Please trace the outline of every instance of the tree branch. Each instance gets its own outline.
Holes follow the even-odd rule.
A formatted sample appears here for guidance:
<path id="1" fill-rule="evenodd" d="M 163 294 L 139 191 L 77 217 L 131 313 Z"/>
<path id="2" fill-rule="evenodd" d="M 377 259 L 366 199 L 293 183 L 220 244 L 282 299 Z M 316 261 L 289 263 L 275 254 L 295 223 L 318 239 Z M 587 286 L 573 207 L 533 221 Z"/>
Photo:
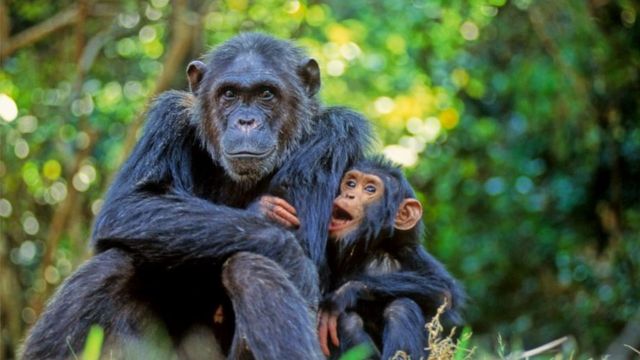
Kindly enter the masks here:
<path id="1" fill-rule="evenodd" d="M 0 44 L 0 60 L 2 60 L 19 49 L 32 44 L 42 39 L 48 35 L 67 26 L 75 24 L 80 16 L 81 12 L 76 6 L 72 6 L 72 7 L 65 9 L 48 19 L 23 31 L 18 34 L 13 36 L 6 41 L 2 41 Z"/>
<path id="2" fill-rule="evenodd" d="M 72 88 L 72 94 L 69 101 L 73 101 L 81 96 L 82 83 L 93 64 L 100 49 L 104 46 L 116 27 L 111 25 L 111 29 L 99 33 L 86 42 L 85 33 L 88 0 L 81 0 L 79 4 L 79 15 L 76 22 L 76 60 L 77 64 L 75 78 Z M 81 194 L 69 183 L 67 187 L 67 196 L 56 209 L 49 224 L 45 252 L 38 271 L 44 275 L 47 268 L 53 263 L 55 251 L 62 236 L 69 223 L 73 209 L 82 198 Z M 79 170 L 84 161 L 89 157 L 96 143 L 99 134 L 89 126 L 86 115 L 79 120 L 81 131 L 88 133 L 90 143 L 76 154 L 73 164 L 66 178 L 71 179 Z M 48 294 L 48 287 L 40 294 L 44 296 L 36 296 L 32 302 L 32 308 L 39 314 L 44 304 L 44 299 Z"/>
<path id="3" fill-rule="evenodd" d="M 3 45 L 8 41 L 10 28 L 10 22 L 9 11 L 5 0 L 0 0 L 0 52 Z"/>
<path id="4" fill-rule="evenodd" d="M 132 122 L 130 126 L 123 144 L 123 149 L 120 161 L 120 164 L 130 152 L 137 141 L 137 134 L 145 118 L 146 111 L 150 103 L 155 96 L 169 88 L 174 78 L 176 73 L 185 73 L 179 69 L 180 65 L 184 63 L 193 39 L 201 22 L 202 16 L 190 11 L 188 7 L 188 1 L 184 0 L 177 0 L 174 2 L 173 33 L 169 48 L 166 54 L 162 72 L 142 112 L 138 114 Z"/>

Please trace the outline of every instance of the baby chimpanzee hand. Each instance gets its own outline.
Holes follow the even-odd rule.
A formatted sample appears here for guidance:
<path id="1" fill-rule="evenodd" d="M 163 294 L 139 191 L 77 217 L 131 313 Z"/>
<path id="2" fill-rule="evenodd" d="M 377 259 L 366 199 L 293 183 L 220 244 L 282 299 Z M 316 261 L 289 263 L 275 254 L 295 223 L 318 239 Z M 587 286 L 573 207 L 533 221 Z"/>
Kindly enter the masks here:
<path id="1" fill-rule="evenodd" d="M 339 341 L 337 331 L 337 326 L 338 318 L 339 314 L 329 311 L 325 309 L 320 309 L 318 313 L 318 333 L 320 345 L 323 352 L 325 356 L 329 356 L 330 352 L 328 342 L 329 337 L 334 346 L 339 346 Z"/>
<path id="2" fill-rule="evenodd" d="M 361 282 L 353 281 L 349 281 L 330 294 L 322 301 L 318 315 L 318 335 L 322 351 L 326 356 L 330 355 L 328 341 L 329 337 L 334 346 L 339 346 L 339 342 L 337 326 L 339 316 L 347 310 L 355 307 L 362 291 L 366 288 Z"/>

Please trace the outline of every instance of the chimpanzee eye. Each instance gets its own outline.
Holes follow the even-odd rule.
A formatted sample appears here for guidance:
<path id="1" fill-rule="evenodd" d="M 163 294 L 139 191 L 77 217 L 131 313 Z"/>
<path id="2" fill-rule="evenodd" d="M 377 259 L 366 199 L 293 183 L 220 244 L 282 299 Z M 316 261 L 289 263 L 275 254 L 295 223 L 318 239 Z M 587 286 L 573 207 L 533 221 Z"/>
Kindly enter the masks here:
<path id="1" fill-rule="evenodd" d="M 228 90 L 224 91 L 223 95 L 222 95 L 224 99 L 229 100 L 235 99 L 236 95 L 236 94 L 233 90 L 229 89 L 226 89 Z"/>
<path id="2" fill-rule="evenodd" d="M 376 192 L 377 189 L 376 188 L 374 185 L 368 185 L 365 187 L 365 191 L 367 191 L 367 192 L 372 194 Z"/>
<path id="3" fill-rule="evenodd" d="M 261 100 L 267 101 L 273 99 L 275 95 L 274 96 L 273 92 L 268 89 L 264 89 L 261 93 L 260 96 Z"/>
<path id="4" fill-rule="evenodd" d="M 356 184 L 357 183 L 353 180 L 347 180 L 346 183 L 347 186 L 351 188 L 355 188 Z"/>

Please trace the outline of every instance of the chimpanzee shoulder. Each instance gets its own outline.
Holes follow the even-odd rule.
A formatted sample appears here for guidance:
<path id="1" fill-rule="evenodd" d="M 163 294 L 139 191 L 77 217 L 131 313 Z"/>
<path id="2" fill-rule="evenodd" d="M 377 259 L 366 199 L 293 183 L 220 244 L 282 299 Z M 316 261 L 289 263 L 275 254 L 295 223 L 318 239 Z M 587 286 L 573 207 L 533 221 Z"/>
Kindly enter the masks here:
<path id="1" fill-rule="evenodd" d="M 270 184 L 269 193 L 286 199 L 297 209 L 301 219 L 329 219 L 334 195 L 338 188 L 343 172 L 364 156 L 373 141 L 373 137 L 369 121 L 363 115 L 344 107 L 328 107 L 322 109 L 312 120 L 312 130 L 302 142 L 302 146 L 276 173 Z M 310 256 L 320 268 L 326 265 L 325 249 L 328 231 L 325 221 L 302 222 L 298 235 Z"/>
<path id="2" fill-rule="evenodd" d="M 151 188 L 160 191 L 169 187 L 187 189 L 192 187 L 192 177 L 190 171 L 192 162 L 191 149 L 200 147 L 197 136 L 197 125 L 193 123 L 192 119 L 195 97 L 190 93 L 182 91 L 167 91 L 156 98 L 151 105 L 147 115 L 147 120 L 141 137 L 119 173 L 112 187 L 109 196 L 114 196 L 121 190 L 131 191 L 131 184 L 136 188 Z"/>
<path id="3" fill-rule="evenodd" d="M 323 109 L 318 116 L 320 119 L 320 126 L 325 126 L 330 129 L 332 135 L 337 137 L 333 141 L 351 141 L 354 145 L 368 147 L 372 140 L 372 133 L 370 123 L 362 114 L 345 107 L 339 107 L 328 107 Z"/>

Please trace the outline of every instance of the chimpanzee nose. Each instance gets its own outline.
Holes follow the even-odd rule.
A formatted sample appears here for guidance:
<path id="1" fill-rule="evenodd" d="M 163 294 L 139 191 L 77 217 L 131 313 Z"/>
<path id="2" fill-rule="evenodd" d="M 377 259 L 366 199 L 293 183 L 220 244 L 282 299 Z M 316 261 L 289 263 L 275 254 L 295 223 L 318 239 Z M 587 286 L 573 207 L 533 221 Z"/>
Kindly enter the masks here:
<path id="1" fill-rule="evenodd" d="M 245 130 L 250 130 L 256 127 L 257 125 L 257 121 L 253 118 L 248 118 L 241 118 L 237 120 L 237 125 L 240 129 Z"/>
<path id="2" fill-rule="evenodd" d="M 346 192 L 345 197 L 349 199 L 354 199 L 355 197 L 355 195 L 351 193 L 347 193 Z"/>

